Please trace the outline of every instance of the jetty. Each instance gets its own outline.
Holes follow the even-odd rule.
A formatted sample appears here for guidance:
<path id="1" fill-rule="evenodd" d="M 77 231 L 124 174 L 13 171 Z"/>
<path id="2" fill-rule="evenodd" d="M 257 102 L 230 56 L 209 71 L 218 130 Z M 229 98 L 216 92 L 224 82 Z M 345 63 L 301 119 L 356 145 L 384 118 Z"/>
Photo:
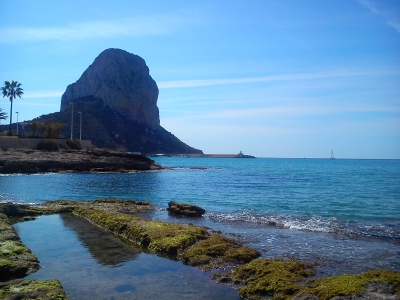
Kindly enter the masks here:
<path id="1" fill-rule="evenodd" d="M 256 158 L 255 156 L 243 154 L 241 150 L 238 154 L 157 154 L 150 156 L 153 157 L 177 157 L 196 158 Z"/>

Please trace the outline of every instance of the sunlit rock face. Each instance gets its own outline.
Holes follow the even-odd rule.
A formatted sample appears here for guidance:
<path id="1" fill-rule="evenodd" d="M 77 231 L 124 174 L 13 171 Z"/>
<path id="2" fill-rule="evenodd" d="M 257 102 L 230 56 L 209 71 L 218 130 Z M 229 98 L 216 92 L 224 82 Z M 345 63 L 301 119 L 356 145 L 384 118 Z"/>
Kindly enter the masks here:
<path id="1" fill-rule="evenodd" d="M 156 83 L 149 74 L 149 69 L 143 59 L 138 56 L 119 49 L 107 49 L 100 54 L 75 83 L 69 85 L 62 97 L 61 104 L 61 111 L 67 110 L 70 102 L 75 102 L 82 99 L 88 98 L 101 99 L 104 105 L 132 120 L 156 128 L 160 126 L 159 111 L 157 106 L 158 88 Z"/>

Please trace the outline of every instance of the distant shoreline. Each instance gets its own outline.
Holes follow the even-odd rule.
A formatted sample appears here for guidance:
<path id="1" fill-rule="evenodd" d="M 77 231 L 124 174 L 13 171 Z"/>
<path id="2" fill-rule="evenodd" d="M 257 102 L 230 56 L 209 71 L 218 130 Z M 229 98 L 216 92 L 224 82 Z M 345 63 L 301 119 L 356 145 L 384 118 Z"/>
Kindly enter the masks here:
<path id="1" fill-rule="evenodd" d="M 250 155 L 246 155 L 241 152 L 238 154 L 159 154 L 151 155 L 151 157 L 181 157 L 186 158 L 184 157 L 191 158 L 257 158 L 254 156 Z"/>

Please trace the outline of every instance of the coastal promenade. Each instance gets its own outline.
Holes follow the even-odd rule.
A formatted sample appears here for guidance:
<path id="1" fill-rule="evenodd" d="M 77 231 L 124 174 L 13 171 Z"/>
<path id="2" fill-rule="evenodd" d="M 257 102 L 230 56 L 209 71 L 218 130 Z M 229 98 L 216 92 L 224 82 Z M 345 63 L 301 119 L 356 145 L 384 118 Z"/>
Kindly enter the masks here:
<path id="1" fill-rule="evenodd" d="M 41 142 L 51 140 L 53 140 L 60 144 L 66 144 L 67 140 L 68 139 L 60 139 L 38 138 L 19 138 L 15 136 L 0 136 L 0 148 L 3 149 L 12 149 L 10 148 L 19 149 L 31 149 L 35 150 Z M 82 147 L 82 149 L 87 149 L 92 147 L 92 145 L 91 140 L 79 140 L 80 143 Z"/>

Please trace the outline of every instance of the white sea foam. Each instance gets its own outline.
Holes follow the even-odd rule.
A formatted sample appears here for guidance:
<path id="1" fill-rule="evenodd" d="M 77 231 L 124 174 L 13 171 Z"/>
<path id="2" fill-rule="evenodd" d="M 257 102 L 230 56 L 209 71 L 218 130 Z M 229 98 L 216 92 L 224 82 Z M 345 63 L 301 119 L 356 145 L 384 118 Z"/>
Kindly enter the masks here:
<path id="1" fill-rule="evenodd" d="M 210 212 L 205 215 L 213 220 L 235 222 L 239 221 L 262 224 L 268 226 L 272 226 L 285 229 L 308 231 L 337 234 L 354 235 L 370 236 L 400 239 L 400 228 L 393 225 L 373 224 L 361 224 L 354 222 L 342 222 L 333 217 L 327 218 L 316 216 L 304 216 L 282 215 L 264 215 L 257 213 L 246 211 L 241 211 L 239 212 L 230 213 Z"/>

